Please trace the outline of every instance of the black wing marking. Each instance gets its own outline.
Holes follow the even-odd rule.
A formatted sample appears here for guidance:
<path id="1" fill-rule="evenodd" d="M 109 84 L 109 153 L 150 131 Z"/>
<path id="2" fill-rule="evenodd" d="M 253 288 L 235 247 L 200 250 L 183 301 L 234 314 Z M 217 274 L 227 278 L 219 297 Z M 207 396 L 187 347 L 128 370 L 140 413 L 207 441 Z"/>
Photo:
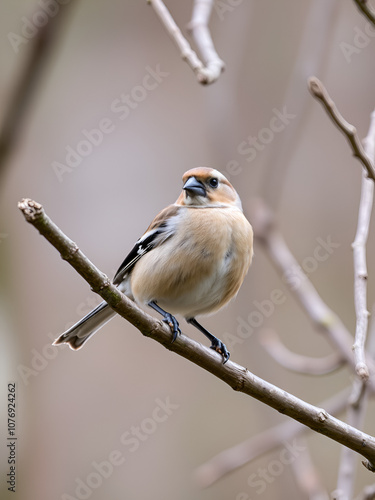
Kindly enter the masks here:
<path id="1" fill-rule="evenodd" d="M 114 278 L 113 282 L 116 286 L 122 281 L 125 275 L 130 272 L 136 263 L 142 256 L 155 247 L 155 241 L 156 237 L 162 233 L 162 230 L 155 230 L 145 237 L 140 238 L 126 257 L 117 271 Z"/>
<path id="2" fill-rule="evenodd" d="M 176 205 L 170 205 L 164 209 L 157 215 L 148 228 L 145 234 L 138 240 L 121 265 L 115 275 L 113 282 L 116 285 L 120 284 L 123 280 L 125 275 L 130 272 L 138 260 L 144 255 L 158 245 L 161 244 L 174 234 L 175 228 L 173 222 L 174 218 L 179 214 L 181 207 Z"/>

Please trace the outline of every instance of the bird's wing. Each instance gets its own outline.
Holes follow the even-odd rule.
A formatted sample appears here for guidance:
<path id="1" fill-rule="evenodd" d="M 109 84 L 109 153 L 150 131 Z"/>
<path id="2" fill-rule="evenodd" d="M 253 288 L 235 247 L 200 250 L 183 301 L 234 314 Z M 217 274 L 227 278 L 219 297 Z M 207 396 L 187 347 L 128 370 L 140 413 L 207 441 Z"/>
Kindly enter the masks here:
<path id="1" fill-rule="evenodd" d="M 178 213 L 181 209 L 181 207 L 174 205 L 170 205 L 161 211 L 154 219 L 142 237 L 138 239 L 134 246 L 124 260 L 114 276 L 113 283 L 117 285 L 122 282 L 124 276 L 131 271 L 138 260 L 149 251 L 163 243 L 174 234 L 175 230 L 174 224 L 171 221 Z"/>

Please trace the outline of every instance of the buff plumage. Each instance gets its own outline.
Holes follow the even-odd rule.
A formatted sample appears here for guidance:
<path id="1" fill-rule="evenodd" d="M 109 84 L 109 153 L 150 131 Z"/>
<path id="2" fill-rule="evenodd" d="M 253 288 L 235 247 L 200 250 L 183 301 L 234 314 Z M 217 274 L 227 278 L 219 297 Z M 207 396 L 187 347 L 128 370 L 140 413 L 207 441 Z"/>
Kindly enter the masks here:
<path id="1" fill-rule="evenodd" d="M 183 190 L 176 202 L 159 213 L 125 259 L 115 276 L 114 282 L 127 296 L 141 305 L 147 305 L 159 312 L 171 327 L 174 341 L 180 329 L 174 314 L 181 315 L 210 339 L 212 348 L 221 353 L 225 363 L 229 357 L 226 346 L 196 321 L 196 316 L 211 314 L 223 307 L 237 294 L 251 263 L 253 251 L 253 234 L 251 226 L 243 214 L 240 198 L 225 176 L 215 169 L 200 167 L 187 171 L 183 177 Z M 99 329 L 116 314 L 104 301 L 56 340 L 55 344 L 68 343 L 72 349 L 78 349 Z"/>

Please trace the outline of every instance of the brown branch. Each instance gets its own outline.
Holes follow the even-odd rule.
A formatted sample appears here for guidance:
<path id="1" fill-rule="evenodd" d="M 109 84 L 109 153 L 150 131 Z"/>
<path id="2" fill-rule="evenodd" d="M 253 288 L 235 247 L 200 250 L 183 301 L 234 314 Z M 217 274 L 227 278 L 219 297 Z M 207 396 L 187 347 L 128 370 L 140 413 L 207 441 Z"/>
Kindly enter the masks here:
<path id="1" fill-rule="evenodd" d="M 375 438 L 360 431 L 329 415 L 326 410 L 312 405 L 263 380 L 236 363 L 229 361 L 223 366 L 221 355 L 183 335 L 179 336 L 174 343 L 171 343 L 172 334 L 168 327 L 147 314 L 138 307 L 118 290 L 116 286 L 88 260 L 75 243 L 66 236 L 49 218 L 40 204 L 30 199 L 23 199 L 18 205 L 26 220 L 34 226 L 60 253 L 63 259 L 68 261 L 71 266 L 88 282 L 94 292 L 98 293 L 108 304 L 115 311 L 130 322 L 144 335 L 157 341 L 170 350 L 189 360 L 222 380 L 235 390 L 248 395 L 260 401 L 316 431 L 352 449 L 367 459 L 366 466 L 369 470 L 375 471 Z"/>
<path id="2" fill-rule="evenodd" d="M 354 1 L 358 8 L 371 23 L 375 25 L 375 11 L 369 4 L 368 0 L 354 0 Z"/>
<path id="3" fill-rule="evenodd" d="M 334 102 L 329 95 L 322 82 L 315 77 L 311 77 L 308 82 L 309 89 L 312 95 L 321 102 L 327 113 L 334 123 L 346 137 L 350 144 L 353 151 L 353 155 L 360 161 L 366 170 L 369 177 L 375 182 L 375 170 L 372 162 L 365 151 L 358 136 L 356 128 L 345 120 L 339 111 Z"/>

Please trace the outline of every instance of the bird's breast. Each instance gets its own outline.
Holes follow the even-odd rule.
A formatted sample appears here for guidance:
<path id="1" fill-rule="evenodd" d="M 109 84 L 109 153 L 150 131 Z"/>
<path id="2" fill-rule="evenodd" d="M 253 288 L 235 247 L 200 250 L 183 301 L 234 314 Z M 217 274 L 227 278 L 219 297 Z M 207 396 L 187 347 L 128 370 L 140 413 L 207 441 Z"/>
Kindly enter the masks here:
<path id="1" fill-rule="evenodd" d="M 227 208 L 203 209 L 182 209 L 171 224 L 175 226 L 171 236 L 165 241 L 143 256 L 135 266 L 131 278 L 132 293 L 138 302 L 145 303 L 154 300 L 171 313 L 178 313 L 187 317 L 212 312 L 220 308 L 236 294 L 250 265 L 252 254 L 252 228 L 240 210 Z"/>

